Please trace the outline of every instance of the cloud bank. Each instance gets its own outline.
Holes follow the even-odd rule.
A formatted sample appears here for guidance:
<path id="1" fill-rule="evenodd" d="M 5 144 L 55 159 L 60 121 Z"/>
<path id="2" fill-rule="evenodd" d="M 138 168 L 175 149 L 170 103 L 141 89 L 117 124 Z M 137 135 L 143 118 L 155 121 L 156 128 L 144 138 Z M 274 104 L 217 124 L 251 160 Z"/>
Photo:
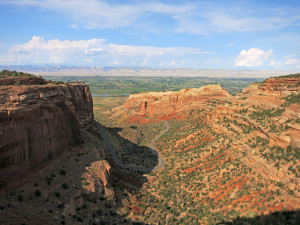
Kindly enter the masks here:
<path id="1" fill-rule="evenodd" d="M 184 66 L 181 59 L 187 56 L 193 56 L 197 57 L 203 54 L 211 54 L 211 52 L 203 51 L 198 48 L 176 47 L 164 47 L 142 46 L 122 45 L 109 43 L 104 39 L 76 40 L 76 41 L 63 40 L 55 39 L 47 41 L 42 37 L 33 36 L 31 40 L 24 44 L 12 46 L 9 50 L 9 57 L 0 57 L 0 64 L 4 65 L 11 64 L 18 64 L 22 65 L 29 64 L 55 64 L 78 65 L 120 65 L 124 66 L 128 65 L 145 66 L 149 66 L 158 65 L 162 63 L 165 64 L 165 60 L 172 61 L 168 66 L 177 67 Z"/>

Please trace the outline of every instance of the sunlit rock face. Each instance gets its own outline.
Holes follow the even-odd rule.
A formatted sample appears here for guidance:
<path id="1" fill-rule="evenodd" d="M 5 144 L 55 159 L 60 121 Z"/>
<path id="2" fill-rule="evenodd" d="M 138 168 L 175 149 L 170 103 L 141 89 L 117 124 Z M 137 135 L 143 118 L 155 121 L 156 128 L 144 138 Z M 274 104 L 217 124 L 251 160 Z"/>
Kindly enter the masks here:
<path id="1" fill-rule="evenodd" d="M 124 108 L 142 116 L 155 117 L 160 118 L 160 117 L 164 118 L 178 116 L 184 111 L 191 109 L 196 105 L 203 103 L 208 100 L 214 98 L 230 98 L 231 96 L 227 91 L 223 89 L 218 85 L 208 85 L 198 88 L 188 89 L 184 89 L 177 92 L 170 91 L 166 92 L 152 92 L 137 94 L 130 95 L 128 100 L 123 106 Z"/>

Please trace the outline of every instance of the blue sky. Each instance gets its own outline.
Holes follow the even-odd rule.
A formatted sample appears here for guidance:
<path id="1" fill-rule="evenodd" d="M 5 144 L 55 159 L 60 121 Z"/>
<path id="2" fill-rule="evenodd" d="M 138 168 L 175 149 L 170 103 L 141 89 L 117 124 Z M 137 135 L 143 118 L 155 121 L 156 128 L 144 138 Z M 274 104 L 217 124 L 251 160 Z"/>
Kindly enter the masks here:
<path id="1" fill-rule="evenodd" d="M 300 1 L 292 0 L 280 1 L 276 0 L 226 1 L 196 1 L 160 0 L 154 1 L 130 0 L 6 0 L 0 0 L 0 65 L 63 65 L 119 67 L 185 68 L 214 69 L 257 69 L 290 70 L 300 71 Z"/>

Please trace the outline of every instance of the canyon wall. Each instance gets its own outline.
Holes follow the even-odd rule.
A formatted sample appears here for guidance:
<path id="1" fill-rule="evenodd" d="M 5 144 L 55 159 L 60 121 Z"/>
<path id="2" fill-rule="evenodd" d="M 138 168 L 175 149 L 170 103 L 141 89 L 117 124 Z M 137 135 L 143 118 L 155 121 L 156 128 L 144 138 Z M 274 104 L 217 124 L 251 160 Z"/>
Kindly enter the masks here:
<path id="1" fill-rule="evenodd" d="M 0 182 L 2 186 L 10 180 L 18 179 L 34 168 L 41 166 L 65 153 L 81 147 L 83 140 L 80 130 L 82 128 L 89 129 L 93 120 L 93 104 L 91 95 L 88 86 L 81 84 L 64 84 L 56 85 L 52 83 L 44 84 L 30 84 L 18 86 L 6 85 L 3 78 L 0 88 Z M 38 78 L 34 80 L 38 81 Z"/>
<path id="2" fill-rule="evenodd" d="M 153 117 L 160 118 L 163 114 L 163 118 L 173 117 L 179 116 L 183 111 L 190 110 L 196 105 L 203 103 L 213 98 L 217 98 L 219 99 L 232 97 L 226 90 L 222 89 L 220 85 L 207 85 L 199 88 L 185 89 L 175 92 L 171 91 L 165 92 L 152 92 L 136 94 L 130 95 L 127 101 L 124 103 L 123 108 L 130 111 L 136 115 Z"/>
<path id="3" fill-rule="evenodd" d="M 169 130 L 161 139 L 156 142 L 156 146 L 164 158 L 166 165 L 163 175 L 147 188 L 149 192 L 166 202 L 171 207 L 177 208 L 177 204 L 172 205 L 171 201 L 163 195 L 170 189 L 178 190 L 175 198 L 190 203 L 186 196 L 190 194 L 194 206 L 204 204 L 215 212 L 220 212 L 227 215 L 236 210 L 243 216 L 253 212 L 263 215 L 275 211 L 298 210 L 300 206 L 299 152 L 300 144 L 300 74 L 268 79 L 263 82 L 252 84 L 234 97 L 217 85 L 210 85 L 195 89 L 185 89 L 177 92 L 143 93 L 130 95 L 127 101 L 122 106 L 112 110 L 111 120 L 117 120 L 119 124 L 138 129 L 146 123 L 158 122 L 150 118 L 166 120 L 169 125 Z M 129 135 L 123 131 L 125 137 Z M 199 213 L 195 211 L 195 217 Z"/>

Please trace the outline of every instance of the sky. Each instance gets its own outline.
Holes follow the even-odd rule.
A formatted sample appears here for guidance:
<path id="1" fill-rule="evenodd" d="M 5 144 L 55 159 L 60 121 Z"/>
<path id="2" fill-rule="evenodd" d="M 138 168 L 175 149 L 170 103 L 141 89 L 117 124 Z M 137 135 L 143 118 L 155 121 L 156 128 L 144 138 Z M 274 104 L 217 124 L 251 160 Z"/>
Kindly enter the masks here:
<path id="1" fill-rule="evenodd" d="M 247 69 L 288 70 L 300 71 L 300 0 L 255 0 L 243 1 L 213 0 L 207 1 L 195 0 L 183 1 L 175 0 L 123 0 L 0 0 L 0 65 L 63 65 L 117 67 L 162 68 L 228 69 Z"/>

